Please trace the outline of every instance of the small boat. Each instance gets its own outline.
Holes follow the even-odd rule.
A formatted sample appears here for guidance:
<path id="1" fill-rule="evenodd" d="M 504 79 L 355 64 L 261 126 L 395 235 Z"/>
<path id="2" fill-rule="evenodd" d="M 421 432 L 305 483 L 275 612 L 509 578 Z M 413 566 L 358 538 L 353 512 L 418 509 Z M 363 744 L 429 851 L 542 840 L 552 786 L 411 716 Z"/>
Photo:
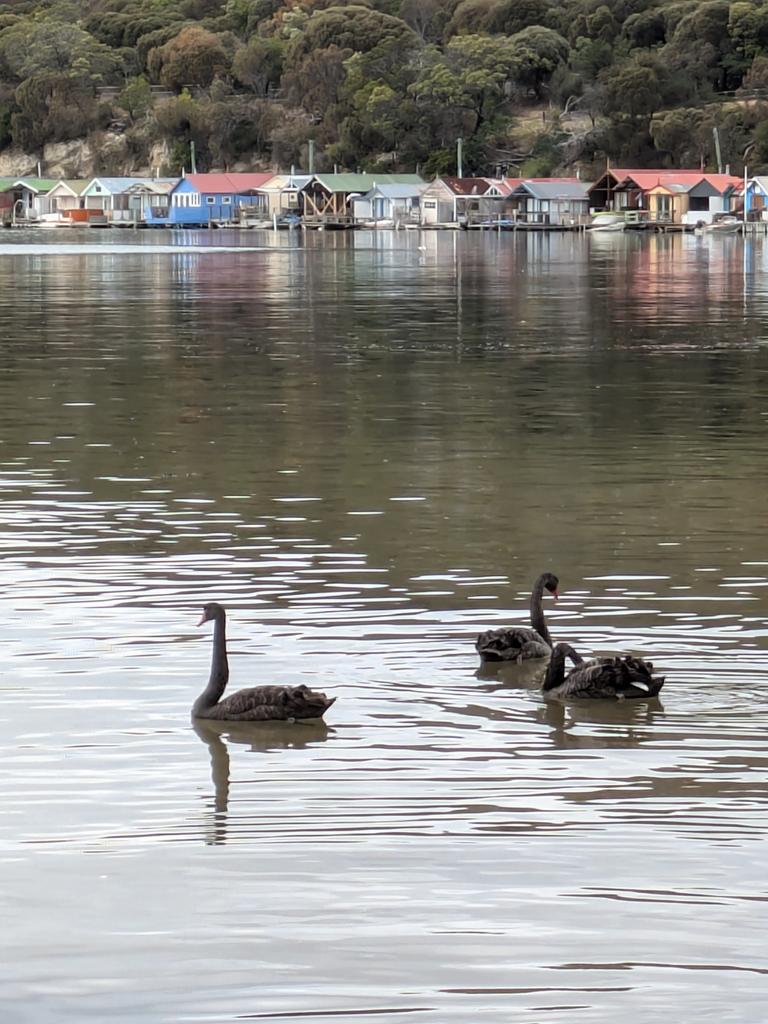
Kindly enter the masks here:
<path id="1" fill-rule="evenodd" d="M 703 226 L 703 233 L 710 234 L 733 234 L 742 230 L 743 224 L 742 220 L 733 216 L 728 216 L 717 220 Z"/>
<path id="2" fill-rule="evenodd" d="M 608 212 L 606 213 L 599 213 L 595 215 L 591 225 L 588 226 L 588 230 L 595 232 L 623 232 L 626 228 L 626 222 L 622 214 Z"/>
<path id="3" fill-rule="evenodd" d="M 57 213 L 42 214 L 37 222 L 37 226 L 44 228 L 55 228 L 63 226 L 69 226 L 70 221 L 65 220 L 58 211 Z"/>

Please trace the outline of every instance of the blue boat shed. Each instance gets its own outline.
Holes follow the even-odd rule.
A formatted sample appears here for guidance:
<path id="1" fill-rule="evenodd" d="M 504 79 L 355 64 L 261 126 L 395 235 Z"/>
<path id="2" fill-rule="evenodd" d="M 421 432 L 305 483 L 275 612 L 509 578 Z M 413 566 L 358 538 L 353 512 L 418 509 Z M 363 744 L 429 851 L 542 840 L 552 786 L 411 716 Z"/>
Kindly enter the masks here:
<path id="1" fill-rule="evenodd" d="M 237 220 L 242 206 L 254 207 L 263 206 L 266 214 L 266 197 L 256 191 L 273 178 L 275 174 L 271 173 L 211 173 L 189 174 L 181 178 L 170 194 L 170 204 L 167 211 L 158 211 L 148 207 L 145 211 L 144 222 L 148 225 L 190 227 L 204 227 L 210 224 Z"/>

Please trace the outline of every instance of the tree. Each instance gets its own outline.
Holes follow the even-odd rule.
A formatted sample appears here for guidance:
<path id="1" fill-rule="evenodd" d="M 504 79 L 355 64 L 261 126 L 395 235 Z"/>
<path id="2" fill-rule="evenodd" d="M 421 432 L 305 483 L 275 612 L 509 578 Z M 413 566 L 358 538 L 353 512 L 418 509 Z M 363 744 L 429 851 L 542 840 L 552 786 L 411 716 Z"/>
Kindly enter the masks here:
<path id="1" fill-rule="evenodd" d="M 241 158 L 250 156 L 253 152 L 269 153 L 271 133 L 281 120 L 282 112 L 273 104 L 252 97 L 231 95 L 201 107 L 208 135 L 207 146 L 213 163 L 218 166 L 224 166 Z"/>
<path id="2" fill-rule="evenodd" d="M 728 23 L 728 33 L 733 44 L 734 49 L 744 62 L 748 62 L 761 55 L 768 47 L 768 3 L 760 6 L 747 2 L 735 2 L 730 5 Z"/>
<path id="3" fill-rule="evenodd" d="M 546 26 L 551 12 L 551 4 L 546 0 L 498 0 L 493 9 L 487 24 L 487 31 L 492 34 L 501 33 L 508 35 L 514 35 L 526 28 L 534 26 Z"/>
<path id="4" fill-rule="evenodd" d="M 276 87 L 279 82 L 283 67 L 284 45 L 280 39 L 253 36 L 246 45 L 237 50 L 233 62 L 232 69 L 236 80 L 262 97 L 266 95 L 270 87 Z"/>
<path id="5" fill-rule="evenodd" d="M 52 20 L 18 22 L 0 34 L 0 59 L 19 82 L 34 77 L 57 75 L 92 83 L 108 81 L 117 73 L 120 62 L 111 50 L 75 24 L 65 24 Z"/>
<path id="6" fill-rule="evenodd" d="M 230 71 L 230 60 L 219 37 L 198 26 L 190 26 L 183 29 L 163 46 L 151 51 L 148 57 L 148 64 L 151 75 L 167 86 L 177 90 L 187 85 L 206 87 L 217 77 L 225 75 Z"/>
<path id="7" fill-rule="evenodd" d="M 663 11 L 659 9 L 652 9 L 631 15 L 624 23 L 622 27 L 622 36 L 630 49 L 642 48 L 649 49 L 666 42 L 666 22 Z"/>
<path id="8" fill-rule="evenodd" d="M 258 25 L 273 17 L 281 8 L 281 0 L 227 0 L 225 7 L 225 15 L 231 28 L 242 36 L 248 37 L 256 31 Z"/>
<path id="9" fill-rule="evenodd" d="M 127 111 L 132 121 L 136 122 L 145 116 L 152 107 L 152 95 L 149 83 L 143 76 L 137 76 L 127 82 L 118 99 L 118 104 Z"/>
<path id="10" fill-rule="evenodd" d="M 447 27 L 446 35 L 483 33 L 512 35 L 527 27 L 538 25 L 546 25 L 552 15 L 552 7 L 548 0 L 462 0 L 456 7 Z"/>
<path id="11" fill-rule="evenodd" d="M 464 128 L 471 134 L 475 133 L 496 114 L 505 100 L 505 86 L 510 80 L 513 69 L 517 70 L 512 41 L 500 36 L 465 35 L 455 37 L 448 43 L 442 55 L 435 47 L 428 48 L 422 59 L 422 70 L 408 91 L 422 104 L 438 104 L 444 108 L 453 110 L 460 117 L 462 112 L 471 116 Z M 456 127 L 461 129 L 460 120 Z"/>
<path id="12" fill-rule="evenodd" d="M 139 67 L 143 69 L 149 73 L 149 56 L 152 51 L 161 47 L 178 34 L 185 25 L 178 23 L 173 23 L 162 28 L 156 29 L 139 37 L 136 43 L 136 56 Z"/>
<path id="13" fill-rule="evenodd" d="M 751 155 L 752 162 L 757 165 L 765 167 L 768 163 L 768 120 L 764 120 L 758 126 L 753 136 L 753 141 L 755 147 Z"/>
<path id="14" fill-rule="evenodd" d="M 74 77 L 60 74 L 37 75 L 24 80 L 15 91 L 15 100 L 18 108 L 11 118 L 11 131 L 14 143 L 25 149 L 38 150 L 48 142 L 61 141 L 77 138 L 98 127 L 100 123 L 100 110 L 92 92 Z"/>
<path id="15" fill-rule="evenodd" d="M 746 58 L 738 53 L 729 34 L 730 8 L 728 0 L 708 0 L 681 18 L 670 41 L 663 49 L 664 59 L 671 68 L 680 70 L 702 83 L 706 83 L 719 91 L 738 87 L 748 64 Z"/>
<path id="16" fill-rule="evenodd" d="M 333 46 L 358 52 L 366 52 L 387 43 L 394 41 L 408 47 L 416 40 L 413 30 L 400 19 L 357 4 L 352 4 L 346 7 L 336 6 L 313 14 L 307 21 L 303 32 L 292 41 L 287 57 L 287 66 L 292 67 L 301 62 L 308 53 Z"/>
<path id="17" fill-rule="evenodd" d="M 604 5 L 600 5 L 587 19 L 587 25 L 590 36 L 594 39 L 606 42 L 613 42 L 619 33 L 620 28 L 610 8 Z"/>
<path id="18" fill-rule="evenodd" d="M 541 96 L 545 85 L 557 67 L 568 60 L 569 48 L 567 41 L 555 31 L 539 26 L 530 26 L 511 37 L 509 41 L 515 80 L 525 88 L 532 90 L 537 97 Z"/>
<path id="19" fill-rule="evenodd" d="M 399 10 L 399 17 L 425 42 L 436 42 L 438 38 L 442 20 L 441 15 L 444 10 L 439 0 L 402 0 Z"/>
<path id="20" fill-rule="evenodd" d="M 174 173 L 179 173 L 183 167 L 189 167 L 189 156 L 190 142 L 194 142 L 197 156 L 204 166 L 208 156 L 208 144 L 210 132 L 210 124 L 206 112 L 206 105 L 192 97 L 188 91 L 183 90 L 179 95 L 159 103 L 154 107 L 154 115 L 159 136 L 174 147 L 170 169 Z"/>
<path id="21" fill-rule="evenodd" d="M 104 44 L 112 48 L 116 48 L 122 45 L 125 30 L 130 20 L 130 15 L 120 14 L 112 12 L 99 12 L 87 18 L 84 25 L 87 31 Z"/>
<path id="22" fill-rule="evenodd" d="M 589 80 L 595 80 L 601 71 L 611 65 L 614 59 L 614 49 L 608 42 L 590 39 L 582 36 L 577 39 L 575 47 L 571 52 L 571 64 L 574 70 L 585 76 Z"/>
<path id="23" fill-rule="evenodd" d="M 341 90 L 346 78 L 345 62 L 351 56 L 353 51 L 333 45 L 326 48 L 313 51 L 290 71 L 283 75 L 282 86 L 290 102 L 318 115 L 332 111 L 339 104 Z"/>
<path id="24" fill-rule="evenodd" d="M 486 27 L 491 17 L 498 0 L 462 0 L 456 7 L 446 29 L 446 37 L 450 38 L 458 34 L 478 34 L 487 32 Z"/>
<path id="25" fill-rule="evenodd" d="M 653 114 L 662 107 L 664 100 L 661 69 L 658 64 L 649 56 L 638 54 L 631 59 L 611 68 L 601 76 L 607 112 L 617 112 L 619 117 L 640 118 L 649 121 Z"/>
<path id="26" fill-rule="evenodd" d="M 583 110 L 589 117 L 593 131 L 595 129 L 598 116 L 604 113 L 606 106 L 606 98 L 604 86 L 598 82 L 594 82 L 588 84 L 584 89 L 579 109 Z"/>
<path id="27" fill-rule="evenodd" d="M 705 165 L 713 146 L 712 130 L 714 123 L 711 113 L 698 108 L 679 108 L 661 113 L 655 116 L 651 122 L 650 133 L 655 146 L 659 150 L 667 153 L 672 163 L 683 167 Z"/>
<path id="28" fill-rule="evenodd" d="M 747 92 L 755 90 L 768 90 L 768 56 L 759 55 L 754 58 L 750 67 L 742 82 L 742 88 Z"/>

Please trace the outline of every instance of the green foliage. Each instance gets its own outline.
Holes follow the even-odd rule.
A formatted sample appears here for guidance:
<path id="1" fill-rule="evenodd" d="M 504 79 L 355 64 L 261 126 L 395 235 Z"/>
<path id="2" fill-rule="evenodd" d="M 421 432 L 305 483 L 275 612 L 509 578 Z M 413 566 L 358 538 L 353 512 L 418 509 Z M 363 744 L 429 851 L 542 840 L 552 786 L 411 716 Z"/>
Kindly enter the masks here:
<path id="1" fill-rule="evenodd" d="M 58 75 L 94 83 L 108 81 L 115 75 L 120 63 L 113 51 L 76 25 L 45 19 L 38 21 L 21 21 L 0 33 L 0 59 L 3 65 L 17 81 L 48 75 Z"/>
<path id="2" fill-rule="evenodd" d="M 763 166 L 768 165 L 768 118 L 759 124 L 756 129 L 753 136 L 754 146 L 754 150 L 751 157 L 753 164 Z"/>
<path id="3" fill-rule="evenodd" d="M 548 0 L 461 0 L 455 9 L 447 28 L 447 35 L 484 33 L 512 35 L 528 27 L 546 25 L 550 16 L 551 6 Z"/>
<path id="4" fill-rule="evenodd" d="M 764 90 L 768 91 L 768 56 L 759 55 L 754 58 L 747 73 L 744 78 L 742 84 L 742 88 L 747 92 L 755 90 Z"/>
<path id="5" fill-rule="evenodd" d="M 685 167 L 693 167 L 707 161 L 713 146 L 712 130 L 714 126 L 712 115 L 708 110 L 695 108 L 679 108 L 657 115 L 651 122 L 651 134 L 655 147 L 669 156 L 672 163 Z"/>
<path id="6" fill-rule="evenodd" d="M 148 69 L 152 77 L 171 88 L 180 89 L 186 85 L 205 87 L 210 86 L 214 79 L 229 73 L 231 61 L 219 37 L 198 26 L 190 25 L 182 30 L 162 46 L 150 51 L 147 59 Z"/>
<path id="7" fill-rule="evenodd" d="M 539 136 L 530 156 L 520 167 L 520 176 L 526 178 L 549 177 L 562 162 L 562 147 L 568 137 L 559 127 L 555 127 L 543 135 Z"/>
<path id="8" fill-rule="evenodd" d="M 620 116 L 631 119 L 649 118 L 664 105 L 667 76 L 664 66 L 656 57 L 636 51 L 630 59 L 609 69 L 601 78 L 605 93 L 605 102 L 609 110 L 618 112 Z"/>
<path id="9" fill-rule="evenodd" d="M 764 54 L 768 48 L 768 3 L 758 6 L 748 2 L 737 2 L 730 5 L 728 24 L 728 33 L 732 41 L 734 49 L 745 61 L 750 61 Z"/>
<path id="10" fill-rule="evenodd" d="M 246 45 L 237 50 L 233 61 L 232 68 L 235 79 L 245 87 L 262 96 L 266 95 L 270 87 L 278 87 L 282 73 L 285 45 L 280 39 L 253 36 Z"/>
<path id="11" fill-rule="evenodd" d="M 455 10 L 447 28 L 446 35 L 450 37 L 459 34 L 472 34 L 485 31 L 493 12 L 495 4 L 494 0 L 461 0 Z"/>
<path id="12" fill-rule="evenodd" d="M 170 161 L 177 169 L 175 173 L 183 166 L 189 169 L 190 165 L 189 155 L 191 142 L 195 143 L 196 152 L 200 169 L 204 168 L 208 155 L 208 140 L 212 129 L 208 115 L 210 104 L 194 99 L 188 91 L 184 90 L 177 96 L 159 103 L 154 109 L 156 126 L 159 136 L 169 141 L 173 147 Z"/>
<path id="13" fill-rule="evenodd" d="M 702 3 L 681 18 L 669 43 L 664 47 L 663 54 L 670 68 L 681 71 L 695 83 L 695 91 L 700 95 L 709 90 L 724 90 L 738 86 L 748 65 L 744 55 L 740 54 L 729 33 L 730 7 L 727 0 L 709 0 Z"/>
<path id="14" fill-rule="evenodd" d="M 282 77 L 282 85 L 290 102 L 320 116 L 321 112 L 332 116 L 334 109 L 340 102 L 341 92 L 346 80 L 347 72 L 345 63 L 354 51 L 333 45 L 324 49 L 316 50 L 304 57 L 300 63 Z"/>
<path id="15" fill-rule="evenodd" d="M 138 66 L 144 71 L 148 71 L 148 59 L 151 51 L 162 46 L 179 33 L 183 25 L 177 22 L 147 33 L 139 37 L 136 44 L 136 55 Z"/>
<path id="16" fill-rule="evenodd" d="M 600 40 L 595 40 L 582 36 L 577 39 L 571 58 L 572 68 L 589 80 L 597 79 L 601 71 L 613 64 L 614 54 L 614 48 L 607 42 Z"/>
<path id="17" fill-rule="evenodd" d="M 475 35 L 453 37 L 442 53 L 435 47 L 428 48 L 422 56 L 420 72 L 408 90 L 420 105 L 440 106 L 444 110 L 452 110 L 457 123 L 474 133 L 498 111 L 505 99 L 505 84 L 509 82 L 516 67 L 512 42 L 506 38 Z M 462 119 L 462 113 L 470 114 L 472 119 L 467 126 L 466 118 Z"/>
<path id="18" fill-rule="evenodd" d="M 190 164 L 190 152 L 189 145 L 183 140 L 177 139 L 171 144 L 169 155 L 166 161 L 161 168 L 161 173 L 166 176 L 180 176 L 184 170 L 189 170 Z"/>
<path id="19" fill-rule="evenodd" d="M 539 26 L 529 26 L 516 34 L 510 39 L 515 80 L 525 88 L 533 91 L 538 98 L 542 95 L 546 84 L 556 69 L 568 59 L 569 47 L 567 41 L 554 30 Z"/>
<path id="20" fill-rule="evenodd" d="M 133 121 L 137 121 L 146 115 L 152 107 L 152 98 L 150 86 L 146 79 L 142 76 L 137 76 L 127 82 L 118 99 L 119 105 L 126 110 Z"/>
<path id="21" fill-rule="evenodd" d="M 248 37 L 256 31 L 259 24 L 273 17 L 281 8 L 280 0 L 227 0 L 225 8 L 225 15 L 232 30 L 244 37 Z"/>
<path id="22" fill-rule="evenodd" d="M 74 77 L 59 73 L 37 75 L 24 80 L 15 91 L 15 99 L 18 110 L 11 115 L 11 133 L 13 142 L 26 150 L 38 151 L 46 142 L 74 139 L 100 126 L 100 110 L 92 92 Z"/>
<path id="23" fill-rule="evenodd" d="M 139 38 L 151 32 L 181 20 L 178 12 L 172 9 L 157 9 L 150 11 L 132 8 L 118 13 L 107 11 L 99 11 L 92 14 L 86 19 L 84 26 L 94 37 L 106 45 L 115 48 L 127 46 L 135 46 Z"/>
<path id="24" fill-rule="evenodd" d="M 443 148 L 433 149 L 429 156 L 425 161 L 422 168 L 422 173 L 428 180 L 433 178 L 448 175 L 456 174 L 456 152 L 453 148 L 441 147 Z"/>
<path id="25" fill-rule="evenodd" d="M 398 12 L 398 16 L 416 33 L 423 42 L 437 42 L 445 27 L 446 14 L 444 5 L 438 0 L 401 0 Z"/>
<path id="26" fill-rule="evenodd" d="M 538 178 L 551 176 L 553 170 L 559 162 L 558 160 L 548 156 L 532 156 L 526 160 L 520 165 L 519 176 L 525 178 Z"/>
<path id="27" fill-rule="evenodd" d="M 394 41 L 408 47 L 414 40 L 413 30 L 401 20 L 361 5 L 352 4 L 346 7 L 336 6 L 312 14 L 307 21 L 302 33 L 293 40 L 288 55 L 288 64 L 292 66 L 313 51 L 331 46 L 350 49 L 354 52 L 367 52 L 389 41 Z"/>
<path id="28" fill-rule="evenodd" d="M 535 26 L 547 26 L 551 7 L 549 0 L 500 0 L 495 5 L 487 27 L 488 33 L 501 33 L 509 35 L 513 35 L 527 28 Z"/>
<path id="29" fill-rule="evenodd" d="M 623 24 L 621 35 L 629 49 L 643 48 L 650 49 L 662 44 L 666 41 L 667 24 L 662 9 L 656 8 L 631 15 Z"/>
<path id="30" fill-rule="evenodd" d="M 736 104 L 700 108 L 678 108 L 658 114 L 651 123 L 651 135 L 657 149 L 666 156 L 670 165 L 697 167 L 703 163 L 713 167 L 716 160 L 713 131 L 717 126 L 723 163 L 735 166 L 741 162 L 755 124 L 759 124 L 760 113 Z"/>
<path id="31" fill-rule="evenodd" d="M 268 152 L 271 132 L 279 124 L 280 112 L 274 105 L 249 97 L 233 95 L 208 105 L 204 112 L 208 127 L 207 150 L 213 163 L 218 166 L 225 166 L 243 157 L 249 156 L 254 152 Z"/>
<path id="32" fill-rule="evenodd" d="M 13 143 L 12 121 L 13 115 L 16 110 L 16 104 L 10 99 L 0 100 L 0 149 L 4 149 Z"/>

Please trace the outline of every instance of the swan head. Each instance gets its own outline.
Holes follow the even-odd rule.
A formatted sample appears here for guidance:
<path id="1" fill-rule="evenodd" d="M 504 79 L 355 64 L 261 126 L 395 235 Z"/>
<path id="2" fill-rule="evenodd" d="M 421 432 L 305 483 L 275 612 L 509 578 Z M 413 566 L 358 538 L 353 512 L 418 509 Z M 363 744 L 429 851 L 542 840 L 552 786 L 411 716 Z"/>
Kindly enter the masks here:
<path id="1" fill-rule="evenodd" d="M 568 644 L 562 642 L 555 645 L 553 649 L 551 660 L 556 663 L 558 662 L 564 662 L 567 657 L 575 667 L 583 664 L 584 660 L 574 648 Z"/>
<path id="2" fill-rule="evenodd" d="M 203 614 L 197 626 L 202 626 L 204 623 L 224 616 L 224 610 L 222 606 L 215 602 L 210 602 L 203 606 Z"/>
<path id="3" fill-rule="evenodd" d="M 558 577 L 551 573 L 548 572 L 543 574 L 541 578 L 544 587 L 552 596 L 556 601 L 559 597 L 559 590 L 558 592 L 559 581 Z"/>

